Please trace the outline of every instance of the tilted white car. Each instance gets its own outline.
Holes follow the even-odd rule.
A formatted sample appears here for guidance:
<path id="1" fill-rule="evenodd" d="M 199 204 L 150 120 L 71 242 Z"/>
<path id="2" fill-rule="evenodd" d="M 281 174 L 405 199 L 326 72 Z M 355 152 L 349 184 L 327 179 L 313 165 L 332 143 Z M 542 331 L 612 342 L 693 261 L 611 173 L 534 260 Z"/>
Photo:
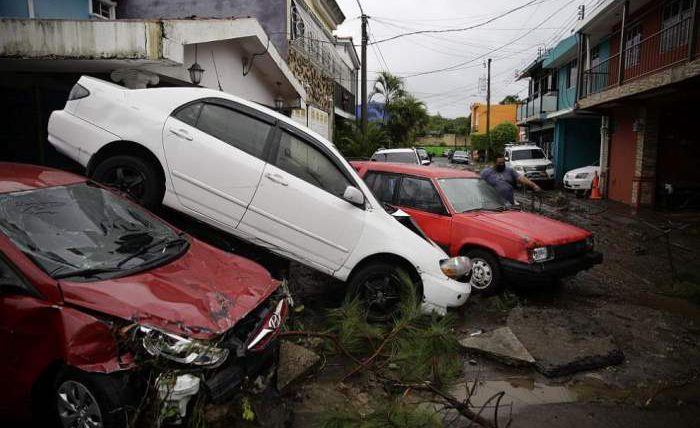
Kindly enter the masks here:
<path id="1" fill-rule="evenodd" d="M 363 296 L 370 309 L 379 314 L 392 312 L 398 301 L 398 271 L 407 272 L 422 292 L 424 310 L 444 313 L 446 308 L 463 305 L 471 292 L 468 283 L 453 280 L 468 272 L 471 263 L 465 258 L 450 258 L 433 243 L 408 229 L 386 212 L 354 170 L 331 143 L 274 111 L 223 92 L 200 88 L 156 88 L 132 90 L 84 75 L 74 87 L 64 109 L 52 112 L 48 128 L 49 140 L 58 150 L 86 167 L 88 175 L 101 182 L 120 189 L 146 205 L 164 204 L 241 238 L 348 282 L 350 290 Z"/>
<path id="2" fill-rule="evenodd" d="M 591 190 L 593 180 L 596 173 L 600 174 L 600 167 L 596 164 L 575 169 L 568 171 L 564 176 L 563 184 L 565 189 L 572 190 L 583 193 Z"/>

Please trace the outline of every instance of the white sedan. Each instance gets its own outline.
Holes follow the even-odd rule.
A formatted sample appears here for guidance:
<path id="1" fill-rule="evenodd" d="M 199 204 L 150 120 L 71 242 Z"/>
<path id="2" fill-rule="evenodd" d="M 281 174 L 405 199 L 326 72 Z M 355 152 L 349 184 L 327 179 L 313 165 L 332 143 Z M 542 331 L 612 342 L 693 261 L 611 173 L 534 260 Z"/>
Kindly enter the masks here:
<path id="1" fill-rule="evenodd" d="M 582 193 L 590 191 L 592 186 L 592 182 L 596 173 L 600 175 L 600 167 L 596 165 L 592 165 L 570 170 L 564 175 L 563 184 L 565 189 L 572 190 Z"/>
<path id="2" fill-rule="evenodd" d="M 89 177 L 121 190 L 148 207 L 163 204 L 246 240 L 347 282 L 350 292 L 362 296 L 372 316 L 389 318 L 399 305 L 402 271 L 408 275 L 417 288 L 424 310 L 445 313 L 447 308 L 463 305 L 470 293 L 469 283 L 454 280 L 467 274 L 471 266 L 467 258 L 450 258 L 431 241 L 410 230 L 388 214 L 332 143 L 280 114 L 259 105 L 222 92 L 201 88 L 156 88 L 132 90 L 84 75 L 73 88 L 64 109 L 52 112 L 48 126 L 49 141 L 61 152 L 85 166 Z"/>

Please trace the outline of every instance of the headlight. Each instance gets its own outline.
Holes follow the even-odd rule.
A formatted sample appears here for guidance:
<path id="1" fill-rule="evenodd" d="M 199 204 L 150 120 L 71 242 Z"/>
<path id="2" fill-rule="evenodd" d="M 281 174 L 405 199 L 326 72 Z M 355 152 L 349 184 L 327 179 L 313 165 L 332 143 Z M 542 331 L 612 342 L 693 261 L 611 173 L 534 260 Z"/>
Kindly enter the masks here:
<path id="1" fill-rule="evenodd" d="M 554 167 L 553 163 L 549 162 L 551 163 L 549 163 L 546 165 L 546 169 L 554 169 Z"/>
<path id="2" fill-rule="evenodd" d="M 575 175 L 575 179 L 586 179 L 589 175 L 589 173 L 579 173 Z"/>
<path id="3" fill-rule="evenodd" d="M 516 171 L 523 172 L 524 170 L 525 169 L 521 166 L 515 166 L 512 168 Z"/>
<path id="4" fill-rule="evenodd" d="M 447 276 L 454 279 L 459 278 L 467 274 L 471 269 L 471 262 L 469 258 L 464 256 L 460 256 L 443 260 L 440 262 L 440 266 L 443 273 Z"/>
<path id="5" fill-rule="evenodd" d="M 551 259 L 553 255 L 548 247 L 537 247 L 530 250 L 530 255 L 533 262 L 543 262 Z"/>
<path id="6" fill-rule="evenodd" d="M 224 349 L 218 348 L 208 343 L 186 338 L 173 334 L 160 331 L 149 327 L 142 326 L 138 329 L 143 335 L 142 344 L 147 353 L 155 357 L 161 356 L 165 358 L 179 363 L 210 367 L 217 367 L 225 361 L 229 353 L 228 349 Z"/>

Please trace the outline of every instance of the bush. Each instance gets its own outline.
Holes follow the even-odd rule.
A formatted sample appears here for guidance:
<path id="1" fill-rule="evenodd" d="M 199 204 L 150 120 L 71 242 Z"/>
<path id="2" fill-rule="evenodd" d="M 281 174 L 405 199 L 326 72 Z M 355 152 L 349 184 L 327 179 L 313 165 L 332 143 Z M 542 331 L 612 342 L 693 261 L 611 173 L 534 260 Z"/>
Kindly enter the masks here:
<path id="1" fill-rule="evenodd" d="M 491 129 L 491 143 L 489 148 L 487 134 L 483 133 L 475 134 L 471 134 L 471 145 L 474 150 L 487 151 L 485 150 L 490 149 L 491 153 L 503 153 L 505 144 L 518 141 L 518 130 L 517 126 L 509 122 L 504 122 Z"/>

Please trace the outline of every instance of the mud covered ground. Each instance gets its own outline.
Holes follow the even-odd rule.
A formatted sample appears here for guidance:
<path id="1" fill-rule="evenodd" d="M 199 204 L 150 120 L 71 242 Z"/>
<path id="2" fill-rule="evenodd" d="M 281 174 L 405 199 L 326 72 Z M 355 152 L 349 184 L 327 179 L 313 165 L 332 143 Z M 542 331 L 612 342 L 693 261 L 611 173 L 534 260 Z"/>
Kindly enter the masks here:
<path id="1" fill-rule="evenodd" d="M 553 308 L 582 313 L 596 321 L 615 341 L 626 357 L 622 364 L 559 378 L 546 378 L 532 369 L 512 368 L 475 355 L 464 354 L 464 381 L 471 383 L 476 379 L 479 386 L 471 401 L 478 403 L 498 391 L 505 391 L 500 420 L 512 413 L 514 427 L 560 426 L 565 427 L 697 427 L 700 423 L 700 278 L 700 215 L 696 213 L 667 214 L 652 212 L 633 213 L 629 208 L 613 202 L 581 200 L 571 195 L 551 191 L 533 200 L 531 194 L 518 194 L 524 208 L 592 230 L 596 234 L 596 248 L 604 254 L 604 263 L 552 287 L 534 288 L 514 283 L 500 296 L 484 299 L 474 296 L 458 312 L 457 336 L 505 326 L 508 314 L 514 307 Z M 352 408 L 361 413 L 370 413 L 374 402 L 388 396 L 382 384 L 368 374 L 361 374 L 343 383 L 338 382 L 352 367 L 352 363 L 318 346 L 322 359 L 320 366 L 276 401 L 274 407 L 287 409 L 273 420 L 259 421 L 263 425 L 304 427 L 317 425 L 327 410 L 335 408 Z M 189 232 L 222 248 L 257 260 L 278 276 L 287 276 L 305 309 L 294 318 L 295 328 L 323 330 L 325 308 L 339 305 L 343 295 L 343 285 L 327 277 L 283 260 L 255 247 L 220 234 L 167 211 L 164 216 Z M 429 401 L 424 395 L 410 393 L 400 399 L 419 403 Z M 446 426 L 467 426 L 465 419 L 445 418 Z M 457 397 L 466 395 L 461 382 L 449 391 Z"/>

